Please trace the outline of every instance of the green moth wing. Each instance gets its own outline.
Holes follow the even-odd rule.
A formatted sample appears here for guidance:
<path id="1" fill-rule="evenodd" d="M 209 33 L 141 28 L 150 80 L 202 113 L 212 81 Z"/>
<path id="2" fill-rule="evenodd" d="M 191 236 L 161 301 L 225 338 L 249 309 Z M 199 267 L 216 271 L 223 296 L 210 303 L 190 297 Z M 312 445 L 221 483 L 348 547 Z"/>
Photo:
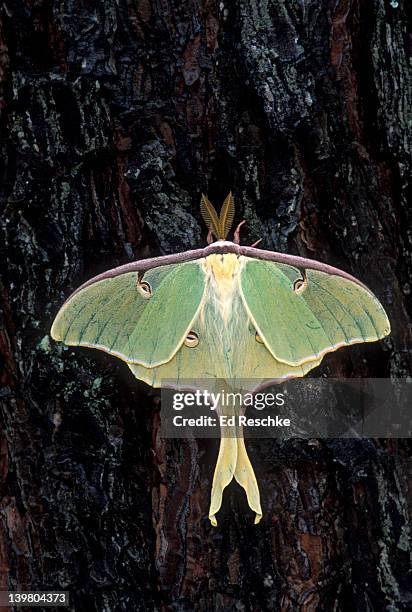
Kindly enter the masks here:
<path id="1" fill-rule="evenodd" d="M 143 281 L 138 271 L 128 272 L 93 282 L 80 289 L 69 298 L 60 310 L 53 324 L 51 332 L 53 338 L 69 345 L 93 347 L 112 354 L 130 363 L 138 363 L 146 367 L 153 367 L 169 361 L 182 345 L 202 302 L 205 287 L 204 276 L 197 262 L 188 262 L 157 267 L 145 272 Z"/>
<path id="2" fill-rule="evenodd" d="M 327 353 L 345 345 L 375 341 L 387 335 L 391 329 L 386 313 L 377 298 L 362 284 L 348 278 L 319 270 L 307 269 L 303 273 L 295 267 L 282 263 L 246 258 L 241 274 L 241 291 L 245 306 L 257 331 L 274 358 L 286 364 L 297 366 L 320 359 Z"/>

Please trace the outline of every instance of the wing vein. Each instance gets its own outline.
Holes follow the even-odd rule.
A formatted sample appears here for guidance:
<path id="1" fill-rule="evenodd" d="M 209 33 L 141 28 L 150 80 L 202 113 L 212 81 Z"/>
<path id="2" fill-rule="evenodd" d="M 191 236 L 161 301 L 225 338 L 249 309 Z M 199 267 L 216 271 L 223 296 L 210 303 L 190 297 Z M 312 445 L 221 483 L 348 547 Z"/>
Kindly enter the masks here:
<path id="1" fill-rule="evenodd" d="M 353 322 L 354 321 L 360 332 L 362 339 L 365 340 L 365 338 L 364 333 L 357 320 L 354 316 L 348 309 L 344 307 L 339 299 L 332 293 L 327 289 L 323 287 L 313 279 L 312 278 L 312 282 L 318 286 L 323 291 L 333 298 L 338 305 L 341 309 L 344 312 L 349 315 Z M 345 336 L 346 338 L 346 333 Z"/>

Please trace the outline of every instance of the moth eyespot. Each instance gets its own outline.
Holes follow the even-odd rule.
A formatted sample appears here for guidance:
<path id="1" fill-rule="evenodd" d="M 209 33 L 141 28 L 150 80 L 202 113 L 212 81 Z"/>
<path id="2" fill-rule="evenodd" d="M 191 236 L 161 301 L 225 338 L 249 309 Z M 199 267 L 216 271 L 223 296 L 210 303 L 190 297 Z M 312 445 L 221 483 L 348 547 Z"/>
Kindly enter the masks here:
<path id="1" fill-rule="evenodd" d="M 185 345 L 190 348 L 196 347 L 199 343 L 199 338 L 197 333 L 193 331 L 190 331 L 187 336 L 184 342 Z"/>
<path id="2" fill-rule="evenodd" d="M 258 343 L 263 344 L 264 344 L 262 339 L 258 333 L 256 331 L 255 335 L 255 339 Z"/>
<path id="3" fill-rule="evenodd" d="M 151 287 L 149 283 L 145 281 L 142 281 L 137 283 L 137 288 L 143 297 L 147 299 L 151 297 L 152 295 L 152 291 Z"/>
<path id="4" fill-rule="evenodd" d="M 307 279 L 305 275 L 304 275 L 302 279 L 298 279 L 294 282 L 293 287 L 293 291 L 298 294 L 302 293 L 305 289 L 307 286 Z"/>

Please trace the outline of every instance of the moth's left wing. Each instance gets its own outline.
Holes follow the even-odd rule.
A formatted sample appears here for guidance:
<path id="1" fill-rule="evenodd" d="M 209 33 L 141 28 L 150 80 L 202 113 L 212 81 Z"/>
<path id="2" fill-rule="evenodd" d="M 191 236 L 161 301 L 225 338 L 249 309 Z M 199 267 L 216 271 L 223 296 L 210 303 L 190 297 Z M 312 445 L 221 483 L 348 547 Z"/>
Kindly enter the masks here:
<path id="1" fill-rule="evenodd" d="M 155 267 L 146 271 L 142 281 L 140 271 L 128 271 L 129 267 L 123 272 L 110 271 L 93 282 L 89 282 L 74 293 L 61 308 L 54 321 L 51 332 L 53 338 L 69 345 L 85 346 L 99 349 L 114 355 L 129 363 L 138 363 L 147 368 L 155 367 L 170 360 L 183 343 L 199 310 L 205 290 L 205 280 L 203 271 L 198 262 L 185 262 Z"/>
<path id="2" fill-rule="evenodd" d="M 376 297 L 362 284 L 344 274 L 340 275 L 313 269 L 301 270 L 293 266 L 272 261 L 267 261 L 245 257 L 241 277 L 241 295 L 252 322 L 267 348 L 276 360 L 294 366 L 322 359 L 325 354 L 342 346 L 356 343 L 377 341 L 390 333 L 390 324 L 384 309 Z"/>

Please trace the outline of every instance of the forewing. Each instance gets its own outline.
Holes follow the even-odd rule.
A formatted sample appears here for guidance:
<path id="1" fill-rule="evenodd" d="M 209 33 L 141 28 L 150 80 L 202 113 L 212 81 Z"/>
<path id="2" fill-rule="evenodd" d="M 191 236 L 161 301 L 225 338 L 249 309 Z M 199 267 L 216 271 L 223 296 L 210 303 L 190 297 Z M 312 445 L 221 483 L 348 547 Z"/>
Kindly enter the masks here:
<path id="1" fill-rule="evenodd" d="M 302 272 L 295 267 L 273 262 L 245 258 L 241 276 L 241 291 L 246 308 L 254 325 L 265 344 L 275 358 L 280 361 L 295 366 L 321 359 L 323 355 L 342 346 L 362 342 L 375 341 L 389 334 L 390 326 L 386 313 L 376 297 L 363 286 L 346 278 L 316 270 L 306 269 L 306 283 L 296 283 L 302 276 Z"/>
<path id="2" fill-rule="evenodd" d="M 93 347 L 111 353 L 128 362 L 141 364 L 148 368 L 157 366 L 170 360 L 182 344 L 199 310 L 205 287 L 204 274 L 198 261 L 164 266 L 148 270 L 144 275 L 144 282 L 150 285 L 151 297 L 146 299 L 138 289 L 138 272 L 129 272 L 91 284 L 73 295 L 63 306 L 56 317 L 52 327 L 52 337 L 69 345 L 77 345 Z"/>

